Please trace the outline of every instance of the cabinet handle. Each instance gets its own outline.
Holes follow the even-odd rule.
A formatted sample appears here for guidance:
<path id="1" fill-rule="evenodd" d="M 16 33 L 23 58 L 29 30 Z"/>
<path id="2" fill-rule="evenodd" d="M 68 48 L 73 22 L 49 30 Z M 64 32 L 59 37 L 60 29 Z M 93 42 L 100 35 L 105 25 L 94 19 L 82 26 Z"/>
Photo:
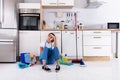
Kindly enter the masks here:
<path id="1" fill-rule="evenodd" d="M 92 32 L 95 33 L 103 33 L 101 32 Z"/>
<path id="2" fill-rule="evenodd" d="M 97 39 L 102 37 L 94 37 L 92 38 L 97 38 Z"/>
<path id="3" fill-rule="evenodd" d="M 54 32 L 52 33 L 58 34 L 61 32 Z"/>
<path id="4" fill-rule="evenodd" d="M 50 3 L 48 4 L 54 5 L 57 3 Z"/>
<path id="5" fill-rule="evenodd" d="M 93 47 L 93 49 L 101 49 L 101 47 Z"/>
<path id="6" fill-rule="evenodd" d="M 11 42 L 7 41 L 9 42 L 0 42 L 0 45 L 5 44 L 9 44 L 7 45 L 12 44 L 13 44 L 15 43 Z"/>
<path id="7" fill-rule="evenodd" d="M 61 5 L 65 5 L 67 3 L 58 3 Z"/>

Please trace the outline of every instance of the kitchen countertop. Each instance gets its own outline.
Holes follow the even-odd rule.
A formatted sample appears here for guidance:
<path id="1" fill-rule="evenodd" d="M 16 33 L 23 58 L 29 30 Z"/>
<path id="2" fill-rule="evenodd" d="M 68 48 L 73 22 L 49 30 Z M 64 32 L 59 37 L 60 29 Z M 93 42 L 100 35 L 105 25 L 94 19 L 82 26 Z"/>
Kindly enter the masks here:
<path id="1" fill-rule="evenodd" d="M 89 28 L 84 29 L 86 28 L 82 29 L 78 29 L 78 31 L 87 30 L 109 30 L 115 32 L 116 32 L 120 31 L 120 29 L 101 29 Z M 59 29 L 47 29 L 43 30 L 40 31 L 74 31 L 76 29 L 63 29 L 65 30 Z"/>
<path id="2" fill-rule="evenodd" d="M 85 29 L 78 29 L 78 31 L 89 30 L 87 31 L 92 30 L 108 30 L 114 32 L 120 32 L 120 29 L 98 29 L 92 28 L 90 29 L 86 28 L 88 29 L 83 28 Z M 63 29 L 65 30 L 61 29 L 46 29 L 42 30 L 37 30 L 40 31 L 75 31 L 75 29 Z M 21 31 L 31 31 L 29 30 L 18 30 Z M 35 30 L 30 30 L 33 31 Z M 37 31 L 36 29 L 35 31 Z"/>

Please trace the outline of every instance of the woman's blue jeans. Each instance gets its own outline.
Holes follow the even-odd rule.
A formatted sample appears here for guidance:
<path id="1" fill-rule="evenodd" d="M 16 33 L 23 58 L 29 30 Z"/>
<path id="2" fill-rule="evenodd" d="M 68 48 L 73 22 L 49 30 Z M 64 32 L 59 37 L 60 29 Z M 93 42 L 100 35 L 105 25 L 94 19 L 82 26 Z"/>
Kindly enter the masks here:
<path id="1" fill-rule="evenodd" d="M 59 51 L 57 47 L 54 47 L 54 49 L 49 48 L 45 47 L 44 47 L 42 52 L 41 53 L 39 57 L 40 62 L 42 63 L 42 60 L 45 60 L 46 62 L 46 64 L 54 64 L 55 61 L 59 60 L 60 56 Z"/>

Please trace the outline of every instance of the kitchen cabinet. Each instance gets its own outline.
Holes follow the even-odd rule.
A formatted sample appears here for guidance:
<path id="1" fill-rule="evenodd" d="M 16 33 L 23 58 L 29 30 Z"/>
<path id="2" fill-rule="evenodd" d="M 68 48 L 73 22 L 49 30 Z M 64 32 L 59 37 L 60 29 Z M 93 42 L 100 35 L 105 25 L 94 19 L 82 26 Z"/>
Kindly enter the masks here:
<path id="1" fill-rule="evenodd" d="M 30 52 L 36 55 L 37 56 L 39 56 L 40 52 L 40 31 L 19 31 L 19 53 L 28 52 Z"/>
<path id="2" fill-rule="evenodd" d="M 119 59 L 120 59 L 120 32 L 118 32 L 118 42 L 117 49 L 118 47 L 117 51 L 118 49 L 117 53 L 118 52 L 117 54 Z"/>
<path id="3" fill-rule="evenodd" d="M 82 43 L 83 43 L 82 40 L 82 31 L 78 31 L 77 34 L 77 38 L 75 32 L 76 31 L 62 31 L 62 47 L 63 57 L 66 53 L 67 55 L 67 57 L 71 59 L 78 59 L 82 58 L 83 54 Z"/>
<path id="4" fill-rule="evenodd" d="M 57 6 L 57 0 L 42 0 L 42 6 Z"/>
<path id="5" fill-rule="evenodd" d="M 82 39 L 83 35 L 82 37 L 82 31 L 78 31 L 77 36 L 77 57 L 78 59 L 82 58 L 83 54 L 83 49 L 82 45 L 83 43 Z"/>
<path id="6" fill-rule="evenodd" d="M 58 0 L 58 6 L 74 6 L 74 0 Z"/>
<path id="7" fill-rule="evenodd" d="M 18 6 L 19 9 L 36 9 L 40 10 L 40 3 L 19 3 Z M 30 5 L 31 5 L 31 6 L 30 7 Z"/>
<path id="8" fill-rule="evenodd" d="M 42 6 L 74 6 L 74 0 L 42 0 Z"/>
<path id="9" fill-rule="evenodd" d="M 83 31 L 83 51 L 84 49 L 83 53 L 84 51 L 84 56 L 111 56 L 112 55 L 111 52 L 111 31 L 105 31 L 101 30 L 103 31 L 99 30 L 92 30 L 90 31 Z"/>
<path id="10" fill-rule="evenodd" d="M 61 52 L 61 31 L 41 31 L 40 40 L 41 43 L 46 41 L 47 37 L 49 33 L 54 33 L 56 37 L 57 42 L 57 46 L 59 50 L 60 54 Z"/>
<path id="11" fill-rule="evenodd" d="M 67 57 L 76 59 L 76 40 L 75 31 L 62 31 L 62 49 L 63 57 L 66 53 L 67 55 Z"/>

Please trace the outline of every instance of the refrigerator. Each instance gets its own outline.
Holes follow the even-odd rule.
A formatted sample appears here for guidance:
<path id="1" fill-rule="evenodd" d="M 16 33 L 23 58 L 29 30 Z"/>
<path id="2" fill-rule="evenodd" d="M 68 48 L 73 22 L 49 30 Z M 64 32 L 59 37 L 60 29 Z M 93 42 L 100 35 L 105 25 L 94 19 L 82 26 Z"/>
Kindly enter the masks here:
<path id="1" fill-rule="evenodd" d="M 17 15 L 18 10 L 17 9 L 17 4 L 18 0 L 0 0 L 0 62 L 16 62 L 16 55 L 18 55 L 17 52 L 18 52 L 17 50 L 18 46 L 17 48 L 18 43 L 18 39 L 16 38 L 18 38 L 17 34 L 18 35 L 17 27 L 18 23 L 17 25 L 18 20 Z"/>
<path id="2" fill-rule="evenodd" d="M 16 62 L 16 58 L 17 46 L 16 47 L 17 43 L 17 36 L 16 38 L 17 34 L 17 30 L 15 29 L 0 29 L 0 62 Z"/>

